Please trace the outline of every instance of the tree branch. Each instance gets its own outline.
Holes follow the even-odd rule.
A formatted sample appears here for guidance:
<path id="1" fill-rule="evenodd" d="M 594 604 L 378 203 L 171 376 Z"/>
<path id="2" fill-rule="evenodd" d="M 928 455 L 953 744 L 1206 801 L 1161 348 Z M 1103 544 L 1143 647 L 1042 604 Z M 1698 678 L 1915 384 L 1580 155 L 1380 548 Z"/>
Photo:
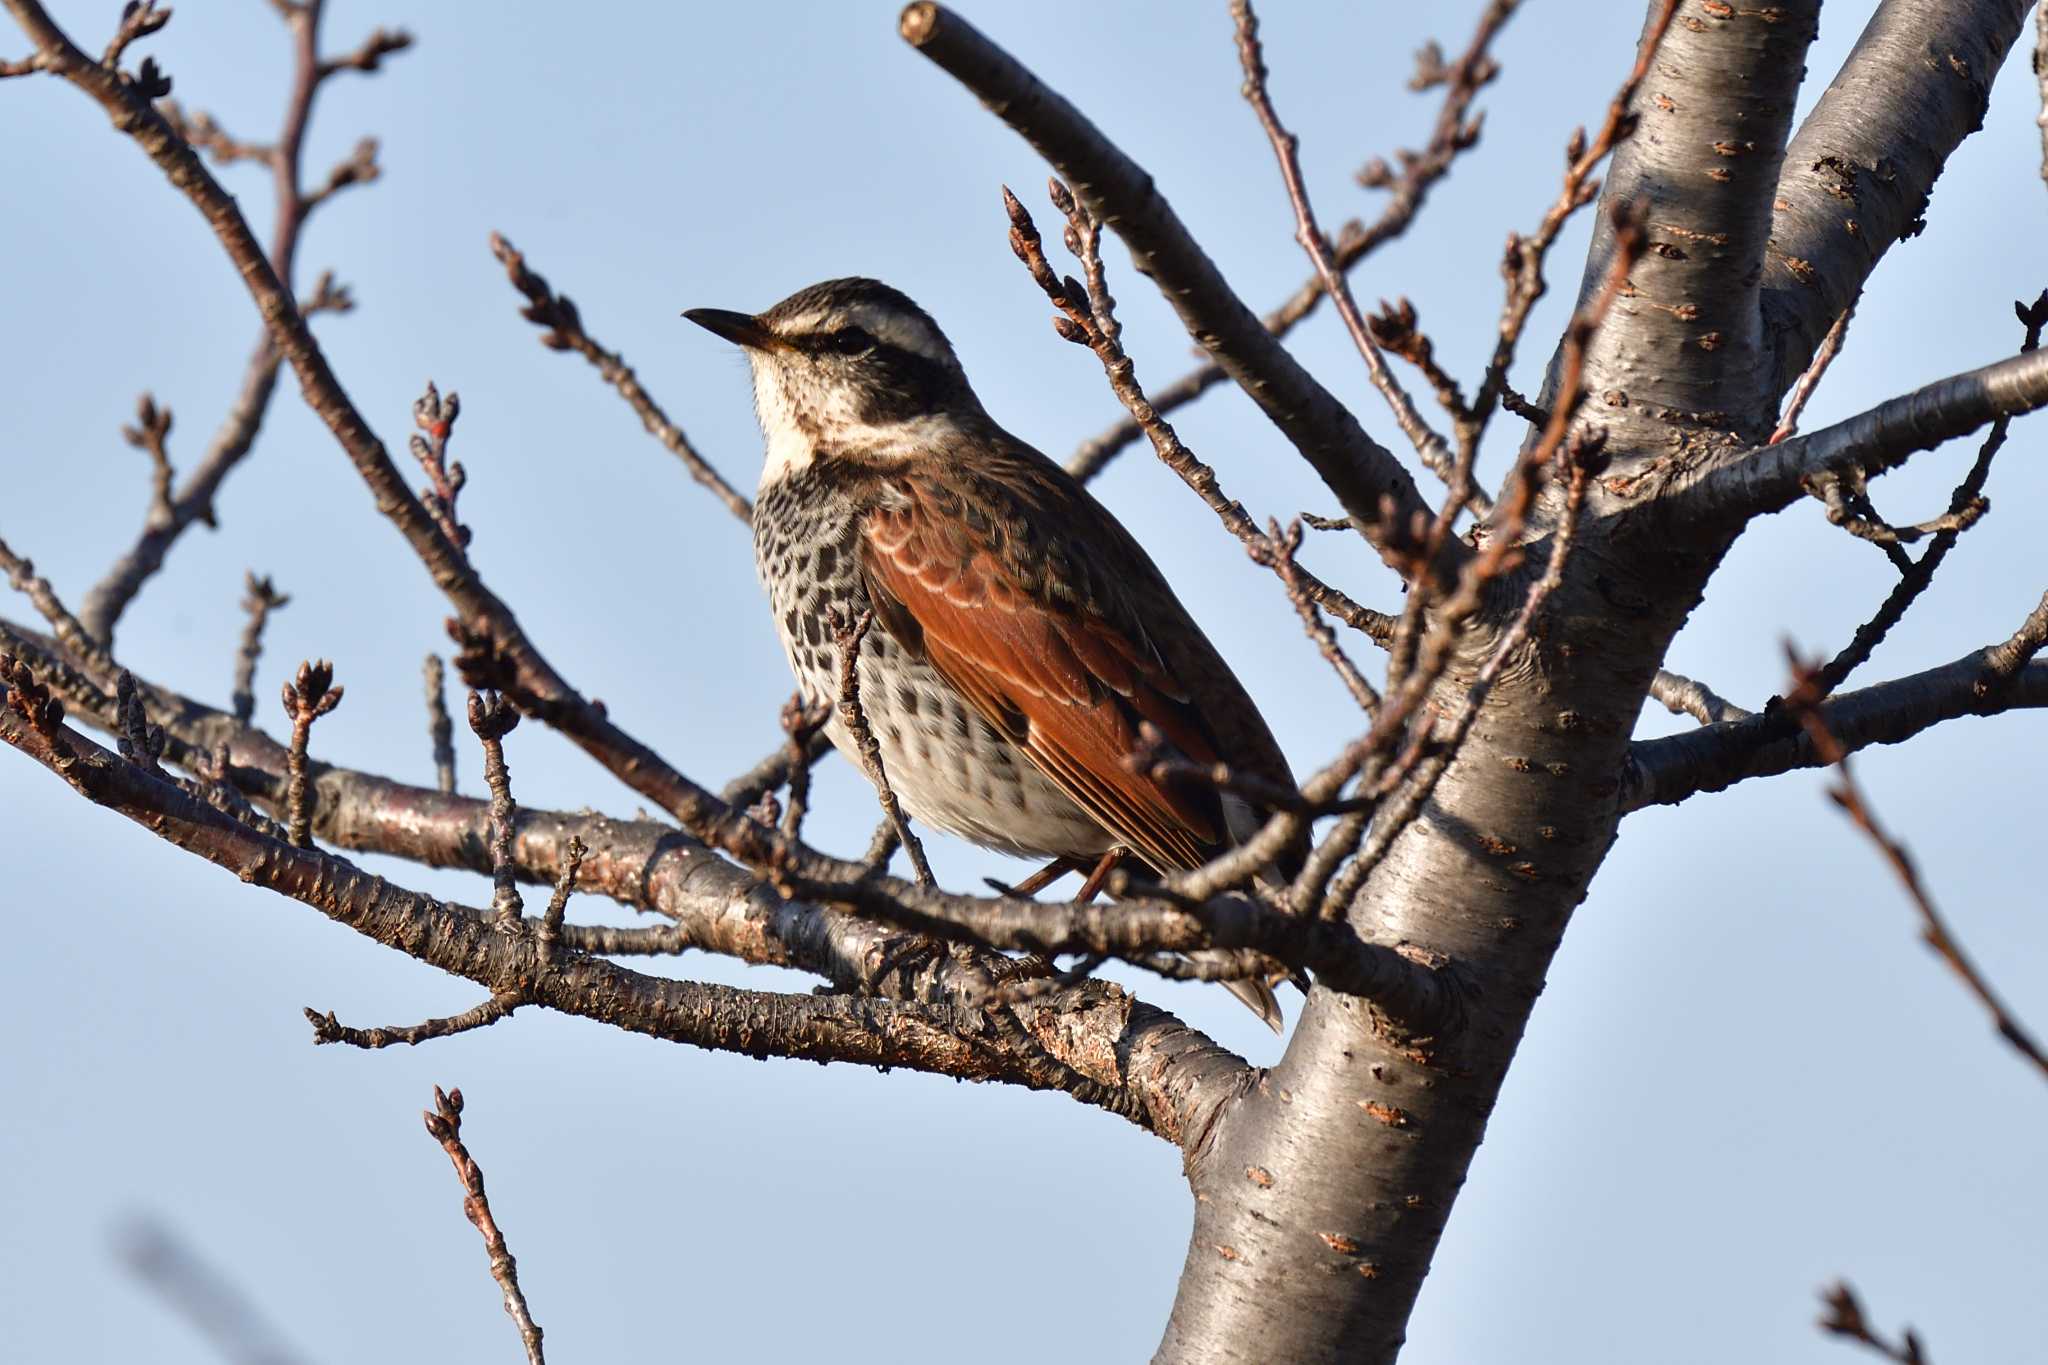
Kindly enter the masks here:
<path id="1" fill-rule="evenodd" d="M 1854 471 L 1869 478 L 1901 465 L 1914 454 L 1968 434 L 1998 419 L 2029 412 L 2048 404 L 2048 350 L 2034 350 L 1943 379 L 1816 432 L 1713 460 L 1671 479 L 1671 515 L 1696 523 L 1707 520 L 1735 526 L 1752 517 L 1784 510 L 1803 496 L 1810 481 Z"/>
<path id="2" fill-rule="evenodd" d="M 2043 158 L 2041 172 L 2044 183 L 2048 183 L 2048 8 L 2036 8 L 2037 35 L 2032 64 L 2040 89 L 2041 112 L 2037 118 L 2043 145 Z"/>
<path id="3" fill-rule="evenodd" d="M 301 379 L 309 403 L 338 439 L 390 518 L 462 615 L 450 627 L 464 648 L 456 661 L 473 685 L 495 687 L 572 739 L 628 785 L 659 804 L 697 837 L 757 867 L 772 868 L 780 881 L 827 900 L 866 906 L 874 913 L 928 915 L 935 895 L 855 864 L 813 853 L 730 808 L 611 722 L 605 710 L 577 693 L 538 652 L 506 605 L 492 593 L 404 481 L 331 369 L 291 298 L 268 267 L 237 207 L 151 107 L 80 55 L 34 0 L 5 0 L 56 70 L 96 98 L 206 215 Z M 1359 943 L 1346 963 L 1325 944 L 1299 944 L 1315 949 L 1316 962 L 1300 962 L 1335 980 L 1362 979 L 1381 989 L 1387 949 Z M 1151 950 L 1215 947 L 1263 947 L 1262 942 L 1187 944 L 1181 927 L 1158 906 L 1136 906 L 1174 942 L 1149 945 Z M 1293 942 L 1279 916 L 1262 909 L 1248 921 L 1261 939 Z M 964 41 L 949 23 L 945 48 L 987 46 L 977 35 Z M 940 897 L 965 915 L 983 913 L 974 898 Z M 1022 72 L 1007 57 L 989 47 L 999 66 Z M 1419 506 L 1412 484 L 1396 464 L 1391 466 Z M 1189 241 L 1186 246 L 1213 276 L 1213 269 Z M 1167 211 L 1163 221 L 1186 239 Z M 1259 341 L 1273 348 L 1272 338 L 1259 330 Z"/>
<path id="4" fill-rule="evenodd" d="M 1296 241 L 1309 257 L 1311 265 L 1365 365 L 1371 382 L 1384 398 L 1400 429 L 1409 439 L 1422 463 L 1456 492 L 1458 482 L 1448 444 L 1421 416 L 1407 391 L 1389 369 L 1351 293 L 1348 278 L 1336 262 L 1332 246 L 1319 225 L 1302 174 L 1298 152 L 1299 138 L 1283 126 L 1271 100 L 1258 20 L 1249 0 L 1232 0 L 1231 9 L 1244 80 L 1243 91 L 1274 151 L 1296 225 Z"/>
<path id="5" fill-rule="evenodd" d="M 1650 684 L 1649 695 L 1673 714 L 1690 716 L 1704 725 L 1746 719 L 1753 713 L 1725 699 L 1701 682 L 1660 668 Z"/>
<path id="6" fill-rule="evenodd" d="M 537 650 L 507 606 L 480 580 L 460 546 L 450 542 L 432 512 L 412 493 L 382 444 L 337 379 L 290 294 L 265 258 L 237 205 L 153 105 L 80 52 L 50 19 L 38 0 L 3 0 L 37 45 L 47 67 L 94 98 L 204 215 L 250 292 L 278 347 L 297 373 L 308 404 L 336 438 L 374 496 L 460 614 L 450 627 L 464 648 L 457 661 L 478 686 L 494 686 L 576 742 L 614 774 L 702 836 L 760 853 L 761 832 L 675 769 L 651 749 L 610 722 L 604 710 L 575 691 Z"/>
<path id="7" fill-rule="evenodd" d="M 1994 670 L 1993 648 L 1985 648 L 1926 671 L 1838 695 L 1818 709 L 1828 729 L 1850 753 L 1872 745 L 1903 742 L 1939 724 L 1965 716 L 1988 716 L 2009 710 L 2048 707 L 2048 662 L 2031 662 L 2001 683 Z M 1620 801 L 1624 813 L 1659 804 L 1677 804 L 1703 792 L 1718 792 L 1745 780 L 1824 765 L 1808 737 L 1780 708 L 1631 745 Z"/>
<path id="8" fill-rule="evenodd" d="M 511 854 L 518 877 L 531 883 L 558 883 L 582 843 L 577 888 L 668 917 L 673 926 L 636 930 L 564 923 L 556 937 L 565 949 L 594 953 L 706 951 L 816 973 L 839 988 L 912 1002 L 958 1003 L 983 992 L 990 974 L 1005 969 L 1000 958 L 931 958 L 912 966 L 914 940 L 900 930 L 813 903 L 782 898 L 766 884 L 668 824 L 523 808 L 515 814 Z M 1200 1133 L 1247 1076 L 1244 1062 L 1176 1018 L 1108 986 L 1094 985 L 1081 995 L 1045 1000 L 1024 1009 L 1025 1025 L 1063 1065 L 1127 1093 L 1121 1102 L 1143 1114 L 1142 1125 L 1177 1144 Z M 352 770 L 310 763 L 315 816 L 312 832 L 329 845 L 490 874 L 491 818 L 489 804 Z M 289 754 L 276 739 L 178 694 L 137 681 L 136 687 L 169 736 L 168 757 L 182 766 L 210 766 L 217 759 L 237 791 L 270 810 L 287 808 Z M 34 664 L 79 718 L 111 731 L 116 725 L 112 701 L 66 670 L 52 640 L 0 620 L 0 648 Z"/>
<path id="9" fill-rule="evenodd" d="M 529 301 L 520 316 L 544 330 L 539 341 L 550 350 L 573 350 L 597 369 L 601 378 L 615 389 L 639 417 L 646 430 L 681 461 L 692 478 L 713 493 L 743 524 L 751 521 L 752 503 L 729 485 L 650 396 L 618 353 L 608 351 L 584 330 L 577 307 L 567 295 L 556 294 L 545 279 L 526 266 L 524 256 L 500 234 L 493 232 L 489 240 L 493 255 L 504 266 L 511 282 Z"/>
<path id="10" fill-rule="evenodd" d="M 1340 229 L 1332 250 L 1338 269 L 1348 271 L 1385 243 L 1401 236 L 1418 215 L 1434 185 L 1446 175 L 1459 154 L 1477 144 L 1484 115 L 1467 117 L 1479 91 L 1496 78 L 1501 67 L 1488 52 L 1494 39 L 1516 9 L 1520 0 L 1493 0 L 1482 13 L 1463 53 L 1447 64 L 1431 43 L 1409 87 L 1418 90 L 1441 84 L 1446 88 L 1427 146 L 1419 153 L 1403 149 L 1397 154 L 1403 169 L 1398 176 L 1377 157 L 1357 177 L 1366 188 L 1391 190 L 1391 199 L 1377 220 L 1363 229 L 1354 221 Z M 1128 416 L 1078 447 L 1066 468 L 1084 483 L 1094 477 L 1123 449 L 1146 435 L 1142 424 Z M 1150 393 L 1156 412 L 1167 415 L 1195 399 L 1227 376 L 1214 362 L 1202 364 Z M 1283 337 L 1314 312 L 1324 297 L 1322 277 L 1313 273 L 1287 300 L 1261 318 L 1262 325 L 1276 337 Z"/>
<path id="11" fill-rule="evenodd" d="M 1046 258 L 1041 237 L 1027 209 L 1006 186 L 1003 190 L 1011 249 L 1061 315 L 1054 318 L 1055 330 L 1065 340 L 1089 348 L 1102 366 L 1111 389 L 1151 443 L 1158 458 L 1195 492 L 1256 561 L 1280 572 L 1271 545 L 1241 503 L 1224 492 L 1214 469 L 1188 449 L 1148 396 L 1136 375 L 1134 362 L 1122 345 L 1114 298 L 1109 294 L 1099 248 L 1100 224 L 1056 177 L 1047 187 L 1057 209 L 1069 220 L 1065 240 L 1088 276 L 1087 286 L 1055 272 Z M 1365 607 L 1298 565 L 1280 576 L 1291 593 L 1299 589 L 1312 603 L 1366 634 L 1391 631 L 1390 619 Z"/>
<path id="12" fill-rule="evenodd" d="M 1931 188 L 1951 153 L 1982 124 L 1993 79 L 2020 30 L 2031 0 L 1883 0 L 1825 93 L 1789 143 L 1772 200 L 1776 209 L 1763 282 L 1766 381 L 1771 395 L 1782 393 L 1807 366 L 1836 319 L 1856 301 L 1866 280 L 1892 245 L 1919 232 Z"/>
<path id="13" fill-rule="evenodd" d="M 2004 415 L 1993 421 L 1970 469 L 1952 492 L 1948 512 L 1927 548 L 1916 561 L 1907 555 L 1902 573 L 1874 614 L 1856 630 L 1850 642 L 1822 668 L 1817 681 L 1822 695 L 1831 694 L 1872 653 L 1925 590 L 1963 532 L 1990 509 L 1982 494 L 1994 458 L 2005 442 L 2011 419 Z M 2042 328 L 2048 324 L 2048 290 L 2030 306 L 2015 303 L 2015 310 L 2026 330 L 2021 346 L 2022 354 L 2037 349 Z M 1830 479 L 1829 490 L 1839 489 L 1842 479 Z"/>
<path id="14" fill-rule="evenodd" d="M 1757 374 L 1763 342 L 1758 299 L 1771 222 L 1770 188 L 1778 181 L 1807 52 L 1817 29 L 1818 0 L 1767 6 L 1685 3 L 1677 20 L 1662 1 L 1651 5 L 1649 25 L 1670 22 L 1656 55 L 1632 96 L 1627 118 L 1642 129 L 1616 152 L 1603 195 L 1606 205 L 1629 205 L 1640 217 L 1649 247 L 1629 277 L 1627 290 L 1587 356 L 1587 384 L 1600 399 L 1615 454 L 1617 477 L 1602 481 L 1606 491 L 1626 495 L 1632 471 L 1673 447 L 1677 431 L 1700 431 L 1709 442 L 1732 428 L 1759 442 L 1770 432 L 1777 404 L 1762 402 Z M 1615 246 L 1605 221 L 1597 225 L 1579 290 L 1582 301 L 1600 285 Z"/>
<path id="15" fill-rule="evenodd" d="M 459 1088 L 445 1092 L 437 1085 L 434 1090 L 435 1109 L 423 1115 L 427 1130 L 449 1156 L 464 1190 L 464 1213 L 484 1239 L 492 1275 L 502 1290 L 505 1308 L 519 1332 L 529 1365 L 544 1365 L 543 1331 L 533 1319 L 518 1279 L 516 1263 L 490 1209 L 481 1169 L 460 1136 L 464 1100 Z"/>
<path id="16" fill-rule="evenodd" d="M 1829 729 L 1817 706 L 1821 696 L 1814 668 L 1794 658 L 1796 685 L 1787 692 L 1786 708 L 1797 718 L 1820 759 L 1835 768 L 1839 781 L 1827 794 L 1875 845 L 1895 874 L 1922 918 L 1922 939 L 1946 963 L 1990 1014 L 1996 1032 L 2044 1077 L 2048 1077 L 2048 1056 L 2004 1005 L 1956 939 L 1928 893 L 1907 850 L 1882 827 L 1853 776 L 1848 753 Z"/>
<path id="17" fill-rule="evenodd" d="M 786 879 L 797 896 L 846 901 L 857 913 L 934 935 L 997 948 L 1049 955 L 1075 953 L 1117 958 L 1150 967 L 1156 953 L 1194 953 L 1209 949 L 1253 950 L 1286 965 L 1310 969 L 1322 987 L 1363 998 L 1418 1033 L 1448 1032 L 1462 1016 L 1463 1005 L 1454 979 L 1395 948 L 1366 941 L 1346 922 L 1279 913 L 1240 896 L 1201 898 L 1174 893 L 1169 887 L 1133 887 L 1131 897 L 1107 903 L 1045 902 L 1018 897 L 974 898 L 876 881 L 847 885 L 792 876 Z"/>
<path id="18" fill-rule="evenodd" d="M 280 357 L 267 330 L 259 336 L 245 368 L 241 389 L 200 460 L 174 495 L 157 497 L 138 540 L 111 565 L 82 600 L 79 617 L 94 637 L 110 644 L 117 621 L 150 577 L 159 571 L 175 542 L 195 522 L 214 525 L 214 501 L 229 474 L 253 448 L 274 391 Z M 272 175 L 275 206 L 268 260 L 276 279 L 290 289 L 301 231 L 320 195 L 307 195 L 300 182 L 302 149 L 318 87 L 341 65 L 370 72 L 378 67 L 375 58 L 409 45 L 409 36 L 377 31 L 386 44 L 365 64 L 351 58 L 336 64 L 320 60 L 317 41 L 320 2 L 292 15 L 294 74 L 277 143 L 258 148 L 228 140 L 204 114 L 188 116 L 167 100 L 161 114 L 176 130 L 206 141 L 225 160 L 263 160 Z M 15 15 L 43 47 L 46 39 L 19 9 Z M 167 9 L 156 13 L 156 28 L 172 16 Z M 43 28 L 56 32 L 36 6 Z M 51 63 L 48 69 L 65 75 L 67 67 Z M 327 301 L 340 296 L 325 292 L 315 298 Z"/>
<path id="19" fill-rule="evenodd" d="M 851 621 L 834 606 L 827 609 L 838 661 L 837 716 L 853 741 L 866 774 L 875 788 L 881 809 L 913 866 L 919 885 L 928 887 L 936 885 L 920 839 L 911 828 L 885 770 L 880 745 L 869 724 L 860 694 L 859 667 L 861 644 L 875 622 L 872 608 Z"/>
<path id="20" fill-rule="evenodd" d="M 254 689 L 255 672 L 262 648 L 262 637 L 270 612 L 289 604 L 289 594 L 279 593 L 268 576 L 258 576 L 251 570 L 245 577 L 245 594 L 242 605 L 247 618 L 237 653 L 231 704 L 236 718 L 246 723 L 253 718 L 255 702 Z"/>
<path id="21" fill-rule="evenodd" d="M 342 1044 L 366 1050 L 376 1050 L 398 1044 L 411 1046 L 487 1027 L 509 1017 L 520 1005 L 529 1003 L 525 995 L 517 991 L 495 992 L 477 1005 L 455 1015 L 428 1019 L 414 1026 L 359 1028 L 342 1025 L 332 1010 L 322 1013 L 308 1007 L 303 1011 L 314 1031 L 314 1040 L 317 1045 Z"/>
<path id="22" fill-rule="evenodd" d="M 0 710 L 0 739 L 59 774 L 83 795 L 253 884 L 305 903 L 364 936 L 497 992 L 521 991 L 536 1004 L 653 1037 L 720 1051 L 908 1069 L 978 1081 L 1002 1081 L 1038 1089 L 1061 1088 L 1157 1132 L 1186 1136 L 1184 1119 L 1213 1117 L 1210 1106 L 1222 1100 L 1187 1073 L 1172 1077 L 1167 1103 L 1209 1102 L 1193 1112 L 1174 1109 L 1163 1128 L 1137 1086 L 1103 1081 L 1007 1045 L 985 1011 L 961 1006 L 917 1005 L 846 995 L 787 995 L 648 976 L 587 955 L 543 961 L 536 933 L 502 933 L 483 910 L 434 899 L 370 876 L 338 857 L 269 837 L 199 801 L 173 781 L 116 757 L 70 729 L 16 677 L 9 677 L 8 705 Z M 1040 1026 L 1057 1029 L 1063 1022 L 1042 1018 Z"/>
<path id="23" fill-rule="evenodd" d="M 1414 517 L 1429 512 L 1407 470 L 1360 427 L 1355 417 L 1287 352 L 1229 286 L 1145 173 L 1071 105 L 964 20 L 939 5 L 921 0 L 904 9 L 899 28 L 906 41 L 953 76 L 1038 149 L 1098 219 L 1122 236 L 1140 270 L 1156 283 L 1187 329 L 1312 465 L 1360 531 L 1387 557 Z M 1465 547 L 1453 539 L 1446 555 L 1454 563 Z"/>
<path id="24" fill-rule="evenodd" d="M 1887 1339 L 1869 1324 L 1857 1295 L 1846 1281 L 1838 1281 L 1821 1295 L 1828 1312 L 1817 1322 L 1823 1331 L 1854 1342 L 1895 1365 L 1930 1365 L 1919 1337 L 1911 1327 L 1904 1328 L 1896 1342 Z"/>
<path id="25" fill-rule="evenodd" d="M 452 740 L 453 730 L 445 695 L 445 665 L 438 654 L 430 653 L 424 657 L 423 670 L 424 697 L 428 715 L 428 732 L 435 769 L 437 787 L 441 792 L 451 794 L 456 790 L 455 755 Z"/>

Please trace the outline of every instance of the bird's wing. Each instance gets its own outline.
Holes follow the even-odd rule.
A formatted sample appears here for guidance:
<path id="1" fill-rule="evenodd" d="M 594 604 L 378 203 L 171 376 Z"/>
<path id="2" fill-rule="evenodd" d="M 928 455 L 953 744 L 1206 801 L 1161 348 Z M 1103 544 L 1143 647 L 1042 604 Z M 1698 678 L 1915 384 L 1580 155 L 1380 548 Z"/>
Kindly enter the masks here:
<path id="1" fill-rule="evenodd" d="M 1057 509 L 1003 481 L 936 472 L 895 476 L 862 525 L 862 569 L 877 618 L 896 639 L 925 659 L 1058 786 L 1117 839 L 1159 870 L 1197 867 L 1228 839 L 1217 791 L 1205 784 L 1132 772 L 1125 761 L 1141 748 L 1140 724 L 1149 722 L 1191 761 L 1216 763 L 1218 750 L 1186 687 L 1172 676 L 1125 593 L 1089 555 L 1085 536 L 1061 535 Z"/>

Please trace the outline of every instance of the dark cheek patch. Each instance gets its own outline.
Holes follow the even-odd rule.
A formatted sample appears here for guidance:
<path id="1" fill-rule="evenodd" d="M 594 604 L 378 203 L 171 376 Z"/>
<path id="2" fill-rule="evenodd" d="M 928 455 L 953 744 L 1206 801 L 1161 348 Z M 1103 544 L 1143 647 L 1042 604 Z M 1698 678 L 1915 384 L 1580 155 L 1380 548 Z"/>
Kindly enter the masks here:
<path id="1" fill-rule="evenodd" d="M 885 343 L 855 361 L 861 402 L 860 419 L 872 425 L 908 421 L 946 404 L 956 384 L 949 372 L 937 363 L 919 355 Z"/>

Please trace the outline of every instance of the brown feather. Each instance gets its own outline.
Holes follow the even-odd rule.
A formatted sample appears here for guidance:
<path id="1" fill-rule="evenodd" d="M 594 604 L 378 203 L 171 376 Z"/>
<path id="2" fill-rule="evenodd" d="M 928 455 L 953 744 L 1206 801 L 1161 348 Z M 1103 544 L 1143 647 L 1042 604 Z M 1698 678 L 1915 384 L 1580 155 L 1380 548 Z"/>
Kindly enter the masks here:
<path id="1" fill-rule="evenodd" d="M 1187 759 L 1207 765 L 1223 757 L 1275 780 L 1291 780 L 1258 714 L 1140 549 L 1094 500 L 1035 451 L 1013 446 L 991 469 L 965 470 L 930 464 L 890 476 L 862 527 L 862 573 L 883 628 L 920 655 L 1111 834 L 1160 871 L 1197 867 L 1230 839 L 1219 797 L 1206 785 L 1131 772 L 1126 760 L 1142 748 L 1140 725 L 1148 721 Z M 1213 718 L 1199 706 L 1185 673 L 1205 674 L 1228 730 L 1253 732 L 1254 743 L 1226 755 Z M 1178 643 L 1183 669 L 1172 668 L 1161 641 Z"/>

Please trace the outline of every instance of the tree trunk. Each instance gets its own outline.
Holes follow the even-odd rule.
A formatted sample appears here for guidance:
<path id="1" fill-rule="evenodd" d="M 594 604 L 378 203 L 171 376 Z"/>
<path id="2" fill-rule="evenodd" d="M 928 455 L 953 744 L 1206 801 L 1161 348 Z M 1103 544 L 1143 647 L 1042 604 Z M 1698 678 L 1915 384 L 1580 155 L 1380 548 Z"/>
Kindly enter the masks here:
<path id="1" fill-rule="evenodd" d="M 1652 676 L 1738 528 L 1673 526 L 1652 495 L 1668 478 L 1716 452 L 1759 442 L 1830 321 L 1917 214 L 1891 214 L 1810 254 L 1826 258 L 1838 303 L 1765 306 L 1763 282 L 1784 280 L 1788 269 L 1771 240 L 1782 181 L 1805 203 L 1818 159 L 1835 152 L 1870 162 L 1859 104 L 1880 99 L 1887 131 L 1911 148 L 1895 154 L 1898 179 L 1922 194 L 1951 150 L 1980 120 L 1990 76 L 2017 33 L 2027 5 L 2014 0 L 1957 6 L 1885 4 L 1822 107 L 1785 158 L 1805 50 L 1815 34 L 1819 0 L 1753 9 L 1683 3 L 1634 105 L 1641 127 L 1616 157 L 1602 209 L 1633 208 L 1651 244 L 1587 355 L 1585 424 L 1605 430 L 1612 467 L 1590 492 L 1576 546 L 1540 630 L 1504 675 L 1423 813 L 1392 847 L 1349 911 L 1360 934 L 1446 966 L 1463 989 L 1466 1018 L 1439 1038 L 1405 1037 L 1359 999 L 1316 989 L 1283 1058 L 1189 1160 L 1197 1207 L 1190 1250 L 1158 1361 L 1179 1365 L 1286 1360 L 1391 1361 L 1562 934 L 1616 834 L 1625 750 Z M 1469 631 L 1442 694 L 1459 697 L 1501 622 Z M 1582 299 L 1600 287 L 1615 244 L 1605 212 L 1583 277 Z M 1957 64 L 1909 62 L 1911 52 L 1959 52 Z"/>

